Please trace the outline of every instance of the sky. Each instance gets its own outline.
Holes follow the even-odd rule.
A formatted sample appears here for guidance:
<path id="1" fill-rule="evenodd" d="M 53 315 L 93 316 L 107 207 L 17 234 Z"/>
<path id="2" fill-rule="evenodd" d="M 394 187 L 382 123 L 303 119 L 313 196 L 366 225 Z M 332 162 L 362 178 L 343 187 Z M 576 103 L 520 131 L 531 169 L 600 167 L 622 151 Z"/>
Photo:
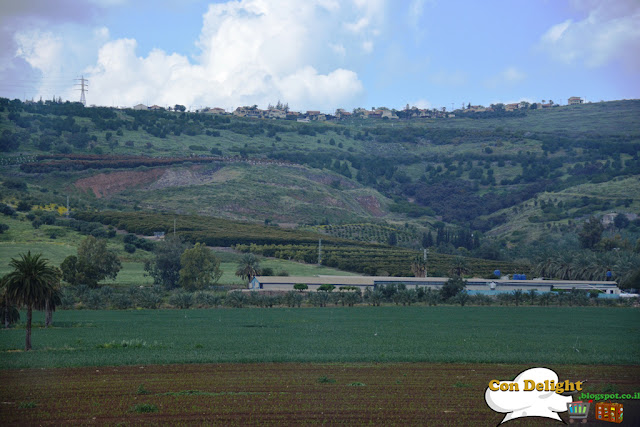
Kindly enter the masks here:
<path id="1" fill-rule="evenodd" d="M 421 108 L 457 108 L 467 104 L 488 106 L 493 103 L 549 101 L 565 104 L 571 95 L 594 101 L 640 98 L 640 0 L 178 0 L 0 0 L 0 96 L 11 98 L 80 100 L 79 78 L 88 79 L 87 105 L 130 107 L 137 104 L 168 106 L 180 104 L 192 110 L 204 107 L 232 109 L 248 104 L 265 108 L 280 101 L 299 111 L 384 107 L 402 109 L 407 104 Z"/>

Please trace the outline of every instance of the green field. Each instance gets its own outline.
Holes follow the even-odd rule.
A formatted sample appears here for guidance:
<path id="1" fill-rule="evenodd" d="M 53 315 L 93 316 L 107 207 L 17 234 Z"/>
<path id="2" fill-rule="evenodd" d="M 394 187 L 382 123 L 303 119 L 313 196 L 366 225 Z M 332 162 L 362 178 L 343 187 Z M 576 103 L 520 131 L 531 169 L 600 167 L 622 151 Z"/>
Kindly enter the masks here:
<path id="1" fill-rule="evenodd" d="M 640 313 L 637 309 L 617 308 L 536 307 L 400 307 L 389 306 L 348 308 L 171 310 L 95 311 L 60 311 L 54 314 L 54 329 L 39 328 L 43 320 L 42 312 L 35 313 L 33 337 L 34 351 L 23 353 L 24 329 L 18 328 L 0 331 L 0 367 L 6 369 L 25 368 L 177 363 L 326 362 L 421 362 L 579 364 L 633 365 L 640 361 Z"/>

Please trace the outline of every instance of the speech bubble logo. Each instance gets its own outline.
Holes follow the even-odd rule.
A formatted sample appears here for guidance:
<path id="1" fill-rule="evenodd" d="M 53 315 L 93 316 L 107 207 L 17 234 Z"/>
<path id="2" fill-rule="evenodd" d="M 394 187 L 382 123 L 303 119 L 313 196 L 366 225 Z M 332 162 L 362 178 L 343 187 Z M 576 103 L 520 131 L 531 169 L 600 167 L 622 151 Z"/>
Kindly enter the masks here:
<path id="1" fill-rule="evenodd" d="M 494 382 L 485 390 L 485 400 L 488 406 L 494 411 L 507 414 L 500 424 L 520 417 L 544 417 L 559 421 L 563 421 L 557 413 L 567 411 L 567 403 L 572 402 L 572 397 L 559 394 L 548 386 L 558 383 L 558 375 L 553 370 L 546 368 L 531 368 L 520 373 L 513 381 L 507 380 L 499 380 L 499 384 Z M 540 383 L 541 387 L 535 388 Z"/>

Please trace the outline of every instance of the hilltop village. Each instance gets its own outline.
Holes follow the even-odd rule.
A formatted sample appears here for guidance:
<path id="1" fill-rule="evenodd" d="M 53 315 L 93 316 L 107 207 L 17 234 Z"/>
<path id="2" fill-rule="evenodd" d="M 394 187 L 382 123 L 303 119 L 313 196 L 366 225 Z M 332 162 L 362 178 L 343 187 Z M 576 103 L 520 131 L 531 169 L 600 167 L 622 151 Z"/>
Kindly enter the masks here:
<path id="1" fill-rule="evenodd" d="M 217 115 L 232 115 L 238 117 L 265 119 L 294 120 L 298 122 L 323 121 L 337 121 L 349 119 L 383 119 L 392 120 L 429 118 L 453 118 L 457 116 L 467 116 L 482 113 L 493 116 L 502 115 L 509 113 L 515 114 L 522 113 L 527 110 L 554 108 L 561 106 L 552 100 L 543 100 L 539 103 L 531 103 L 524 101 L 517 103 L 504 104 L 502 103 L 492 104 L 488 107 L 468 104 L 458 109 L 447 111 L 446 107 L 427 109 L 406 105 L 403 110 L 390 109 L 386 107 L 372 108 L 368 110 L 364 108 L 357 108 L 350 112 L 340 108 L 332 114 L 326 114 L 316 110 L 309 110 L 305 112 L 292 111 L 287 104 L 278 103 L 274 106 L 270 104 L 267 109 L 260 109 L 257 105 L 238 107 L 231 112 L 219 107 L 210 108 L 206 107 L 195 109 L 194 112 L 199 113 Z M 138 104 L 133 107 L 134 110 L 153 110 L 186 111 L 186 107 L 178 104 L 172 107 L 162 107 L 157 105 L 149 106 L 142 104 Z M 572 97 L 568 99 L 568 106 L 585 103 L 581 97 Z"/>

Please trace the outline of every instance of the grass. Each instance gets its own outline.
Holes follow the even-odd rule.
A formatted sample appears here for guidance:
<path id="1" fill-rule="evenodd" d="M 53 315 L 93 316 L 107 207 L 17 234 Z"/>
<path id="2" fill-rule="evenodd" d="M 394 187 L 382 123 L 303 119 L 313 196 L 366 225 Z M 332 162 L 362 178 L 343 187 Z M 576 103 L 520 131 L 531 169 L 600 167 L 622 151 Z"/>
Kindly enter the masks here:
<path id="1" fill-rule="evenodd" d="M 636 365 L 640 359 L 639 325 L 640 312 L 629 308 L 559 307 L 404 307 L 388 306 L 347 308 L 170 310 L 92 311 L 56 311 L 53 329 L 34 328 L 32 338 L 34 352 L 15 352 L 24 347 L 24 330 L 19 328 L 1 331 L 0 350 L 0 368 L 37 368 L 134 364 L 258 362 L 398 362 L 529 363 Z M 151 346 L 121 346 L 122 342 L 155 343 Z M 43 321 L 42 313 L 36 312 L 33 319 L 36 324 Z M 574 349 L 575 337 L 580 337 L 580 352 Z M 194 342 L 201 344 L 200 348 L 194 348 Z"/>

